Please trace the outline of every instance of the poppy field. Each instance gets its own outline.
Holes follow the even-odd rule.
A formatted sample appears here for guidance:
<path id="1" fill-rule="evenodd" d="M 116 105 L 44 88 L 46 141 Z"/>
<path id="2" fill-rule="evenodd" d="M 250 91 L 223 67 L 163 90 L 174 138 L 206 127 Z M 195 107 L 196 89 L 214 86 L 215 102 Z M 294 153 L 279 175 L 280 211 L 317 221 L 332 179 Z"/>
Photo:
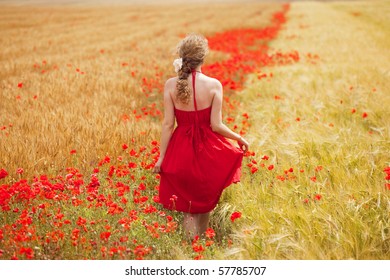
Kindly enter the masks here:
<path id="1" fill-rule="evenodd" d="M 273 2 L 161 4 L 145 5 L 42 5 L 32 6 L 0 5 L 1 52 L 0 91 L 0 259 L 72 260 L 77 259 L 388 259 L 390 255 L 390 90 L 389 17 L 390 5 L 389 1 L 343 2 Z M 174 75 L 175 45 L 189 32 L 201 33 L 208 39 L 210 52 L 201 71 L 220 80 L 224 89 L 224 123 L 250 141 L 250 149 L 244 157 L 242 181 L 226 189 L 211 217 L 210 226 L 204 235 L 187 241 L 181 229 L 182 214 L 162 208 L 158 200 L 159 176 L 151 171 L 159 155 L 160 128 L 163 114 L 162 94 L 165 80 Z"/>

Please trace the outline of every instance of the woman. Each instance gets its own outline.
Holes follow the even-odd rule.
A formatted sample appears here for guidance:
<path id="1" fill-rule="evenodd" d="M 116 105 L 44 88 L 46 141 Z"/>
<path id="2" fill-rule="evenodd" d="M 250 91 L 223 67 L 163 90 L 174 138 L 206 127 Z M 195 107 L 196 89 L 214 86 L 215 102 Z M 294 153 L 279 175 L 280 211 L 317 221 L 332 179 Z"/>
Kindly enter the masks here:
<path id="1" fill-rule="evenodd" d="M 221 83 L 217 80 L 202 74 L 201 67 L 208 50 L 208 42 L 203 36 L 192 34 L 183 39 L 178 46 L 178 53 L 180 57 L 173 62 L 179 76 L 167 80 L 164 90 L 164 118 L 162 126 L 160 156 L 154 168 L 154 172 L 161 174 L 161 178 L 159 194 L 160 200 L 164 207 L 173 210 L 184 212 L 184 219 L 183 224 L 186 235 L 191 238 L 204 233 L 208 226 L 210 212 L 214 209 L 224 189 L 231 184 L 239 181 L 241 173 L 241 165 L 244 151 L 248 149 L 248 142 L 242 137 L 225 126 L 222 121 L 222 109 L 223 91 Z M 241 149 L 237 148 L 225 138 L 237 141 Z M 174 131 L 175 117 L 178 125 Z"/>

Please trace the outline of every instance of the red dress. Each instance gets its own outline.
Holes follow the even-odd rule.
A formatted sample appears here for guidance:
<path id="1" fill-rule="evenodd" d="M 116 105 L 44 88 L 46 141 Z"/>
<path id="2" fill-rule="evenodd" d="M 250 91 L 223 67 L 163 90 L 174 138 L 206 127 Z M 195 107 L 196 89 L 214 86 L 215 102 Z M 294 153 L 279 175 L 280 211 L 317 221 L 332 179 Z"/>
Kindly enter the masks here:
<path id="1" fill-rule="evenodd" d="M 222 136 L 212 131 L 210 121 L 211 107 L 197 111 L 195 95 L 195 82 L 196 72 L 192 72 L 193 83 L 194 103 L 195 111 L 186 111 L 174 109 L 177 125 L 170 139 L 161 167 L 161 177 L 159 193 L 160 202 L 166 208 L 183 212 L 192 213 L 204 213 L 212 211 L 218 202 L 223 190 L 231 184 L 240 180 L 243 151 L 239 148 L 234 146 Z"/>

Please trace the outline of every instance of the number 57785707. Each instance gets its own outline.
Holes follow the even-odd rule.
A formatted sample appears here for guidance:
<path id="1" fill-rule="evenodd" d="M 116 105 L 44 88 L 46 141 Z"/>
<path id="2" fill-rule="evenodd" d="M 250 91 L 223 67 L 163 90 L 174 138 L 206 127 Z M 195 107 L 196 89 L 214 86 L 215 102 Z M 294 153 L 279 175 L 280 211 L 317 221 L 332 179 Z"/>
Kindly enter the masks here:
<path id="1" fill-rule="evenodd" d="M 229 267 L 219 267 L 219 275 L 263 275 L 266 269 L 266 267 L 237 267 L 231 266 Z"/>

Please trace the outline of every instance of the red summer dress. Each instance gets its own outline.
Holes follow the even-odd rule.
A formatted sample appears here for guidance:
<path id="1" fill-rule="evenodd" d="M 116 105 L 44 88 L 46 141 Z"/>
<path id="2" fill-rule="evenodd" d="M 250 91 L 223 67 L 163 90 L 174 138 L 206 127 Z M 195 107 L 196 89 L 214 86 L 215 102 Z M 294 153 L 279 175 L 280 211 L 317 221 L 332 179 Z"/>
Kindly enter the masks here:
<path id="1" fill-rule="evenodd" d="M 243 156 L 243 151 L 234 145 L 222 136 L 212 131 L 210 121 L 211 107 L 197 111 L 195 92 L 195 82 L 196 72 L 192 71 L 192 80 L 195 111 L 186 111 L 174 109 L 177 125 L 170 139 L 161 167 L 161 178 L 159 192 L 160 203 L 167 209 L 190 213 L 204 213 L 212 211 L 218 202 L 223 190 L 231 184 L 239 182 L 241 174 L 241 167 Z"/>

